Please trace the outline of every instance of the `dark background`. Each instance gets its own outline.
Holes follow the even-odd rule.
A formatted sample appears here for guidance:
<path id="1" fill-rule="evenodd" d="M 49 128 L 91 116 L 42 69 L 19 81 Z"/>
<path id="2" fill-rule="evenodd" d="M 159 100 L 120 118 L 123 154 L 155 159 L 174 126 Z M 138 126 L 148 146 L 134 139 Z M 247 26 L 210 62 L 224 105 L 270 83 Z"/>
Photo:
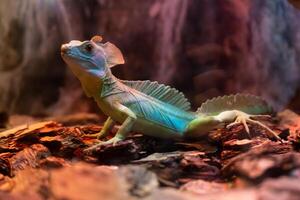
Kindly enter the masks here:
<path id="1" fill-rule="evenodd" d="M 285 0 L 122 0 L 0 0 L 0 110 L 12 114 L 49 115 L 58 115 L 84 111 L 91 112 L 98 112 L 95 103 L 84 96 L 79 83 L 67 68 L 60 57 L 60 45 L 73 39 L 86 40 L 97 34 L 102 35 L 105 41 L 110 41 L 121 49 L 127 64 L 113 68 L 113 72 L 118 78 L 135 80 L 140 79 L 155 80 L 176 87 L 185 93 L 195 108 L 208 98 L 220 95 L 241 92 L 263 96 L 277 109 L 288 107 L 300 113 L 300 12 Z"/>

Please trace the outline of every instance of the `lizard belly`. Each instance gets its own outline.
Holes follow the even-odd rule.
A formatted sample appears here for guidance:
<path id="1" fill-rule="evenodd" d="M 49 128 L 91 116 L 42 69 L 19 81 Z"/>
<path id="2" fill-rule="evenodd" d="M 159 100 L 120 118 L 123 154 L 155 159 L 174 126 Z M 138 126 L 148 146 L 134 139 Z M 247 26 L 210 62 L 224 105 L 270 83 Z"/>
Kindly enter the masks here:
<path id="1" fill-rule="evenodd" d="M 194 119 L 194 116 L 186 112 L 180 110 L 175 107 L 168 105 L 161 105 L 155 102 L 150 102 L 146 98 L 139 97 L 139 102 L 134 98 L 122 98 L 116 95 L 103 99 L 96 99 L 98 105 L 104 114 L 111 117 L 115 122 L 123 123 L 128 116 L 121 111 L 118 110 L 111 102 L 117 101 L 124 105 L 136 114 L 137 118 L 132 128 L 132 131 L 140 132 L 146 135 L 163 138 L 175 138 L 182 137 L 185 130 L 190 121 Z"/>
<path id="2" fill-rule="evenodd" d="M 138 116 L 138 117 L 134 124 L 131 131 L 140 132 L 146 135 L 151 136 L 163 138 L 175 138 L 182 137 L 182 133 L 180 131 L 168 128 L 168 127 L 161 125 L 155 122 L 150 121 L 146 119 L 142 116 Z M 99 107 L 105 115 L 109 116 L 115 121 L 120 122 L 118 123 L 123 123 L 127 116 L 120 112 L 115 108 L 109 102 L 105 101 L 97 101 L 97 103 Z"/>
<path id="3" fill-rule="evenodd" d="M 167 104 L 160 104 L 156 102 L 149 102 L 149 100 L 140 98 L 141 100 L 137 102 L 135 101 L 130 101 L 125 103 L 126 107 L 130 109 L 137 115 L 137 119 L 132 130 L 141 132 L 147 135 L 158 137 L 167 138 L 171 138 L 182 137 L 184 132 L 185 132 L 186 128 L 190 121 L 194 119 L 193 115 L 189 113 L 176 108 Z"/>
<path id="4" fill-rule="evenodd" d="M 169 128 L 150 121 L 142 118 L 138 118 L 135 123 L 132 129 L 133 131 L 140 132 L 146 135 L 155 137 L 164 138 L 179 138 L 183 136 L 181 132 Z"/>

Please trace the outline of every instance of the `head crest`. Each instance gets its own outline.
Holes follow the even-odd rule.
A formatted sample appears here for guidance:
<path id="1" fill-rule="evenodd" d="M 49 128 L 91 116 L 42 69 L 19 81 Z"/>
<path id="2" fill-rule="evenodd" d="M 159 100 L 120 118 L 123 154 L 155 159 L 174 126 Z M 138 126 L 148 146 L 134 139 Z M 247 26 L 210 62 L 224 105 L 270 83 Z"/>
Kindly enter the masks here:
<path id="1" fill-rule="evenodd" d="M 113 44 L 109 42 L 104 43 L 106 44 L 101 45 L 105 52 L 106 56 L 106 60 L 109 67 L 114 67 L 116 65 L 120 64 L 124 64 L 125 62 L 122 54 L 119 48 L 118 48 Z"/>
<path id="2" fill-rule="evenodd" d="M 119 64 L 124 64 L 125 62 L 122 54 L 119 48 L 118 48 L 113 44 L 109 42 L 104 43 L 104 44 L 100 42 L 104 39 L 101 36 L 97 35 L 93 37 L 92 37 L 91 41 L 92 41 L 102 47 L 105 53 L 106 57 L 107 65 L 110 67 L 112 67 Z"/>
<path id="3" fill-rule="evenodd" d="M 102 36 L 96 35 L 97 36 L 93 36 L 91 39 L 91 41 L 96 42 L 94 43 L 99 43 L 103 40 Z"/>

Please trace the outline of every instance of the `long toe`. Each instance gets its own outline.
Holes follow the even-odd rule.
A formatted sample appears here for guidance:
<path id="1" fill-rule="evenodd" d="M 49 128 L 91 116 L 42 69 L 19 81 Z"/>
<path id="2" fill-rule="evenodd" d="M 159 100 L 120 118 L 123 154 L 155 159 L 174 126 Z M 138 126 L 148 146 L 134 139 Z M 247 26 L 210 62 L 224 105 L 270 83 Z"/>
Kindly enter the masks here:
<path id="1" fill-rule="evenodd" d="M 229 129 L 234 126 L 239 124 L 241 123 L 236 121 L 234 122 L 233 122 L 227 125 L 226 128 Z"/>
<path id="2" fill-rule="evenodd" d="M 97 133 L 95 134 L 84 134 L 83 137 L 94 138 L 98 138 L 99 136 L 99 134 Z"/>
<path id="3" fill-rule="evenodd" d="M 283 142 L 281 138 L 277 135 L 277 133 L 272 130 L 267 126 L 260 122 L 255 120 L 249 119 L 248 122 L 255 124 L 263 128 L 267 131 L 268 136 L 271 138 L 275 138 L 280 141 Z"/>
<path id="4" fill-rule="evenodd" d="M 243 119 L 241 120 L 243 125 L 245 129 L 248 134 L 249 137 L 251 137 L 249 128 L 246 122 L 246 119 Z"/>
<path id="5" fill-rule="evenodd" d="M 264 118 L 268 119 L 272 118 L 271 115 L 249 115 L 251 119 L 252 118 Z"/>
<path id="6" fill-rule="evenodd" d="M 94 151 L 98 149 L 99 148 L 104 145 L 103 143 L 105 142 L 101 142 L 85 149 L 84 152 L 85 153 L 89 154 Z"/>

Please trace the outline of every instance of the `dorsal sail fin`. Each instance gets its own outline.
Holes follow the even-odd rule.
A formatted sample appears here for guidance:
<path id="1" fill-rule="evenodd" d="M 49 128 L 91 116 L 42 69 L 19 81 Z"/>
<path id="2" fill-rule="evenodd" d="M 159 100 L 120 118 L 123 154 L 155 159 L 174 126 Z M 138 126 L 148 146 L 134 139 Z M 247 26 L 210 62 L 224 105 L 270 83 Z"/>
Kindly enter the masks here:
<path id="1" fill-rule="evenodd" d="M 144 81 L 133 81 L 121 80 L 121 82 L 129 87 L 139 91 L 152 97 L 159 100 L 177 107 L 185 111 L 190 110 L 190 104 L 189 102 L 182 92 L 180 92 L 174 88 L 172 88 L 163 84 L 159 84 L 158 82 L 152 82 L 148 80 Z"/>
<path id="2" fill-rule="evenodd" d="M 272 108 L 266 103 L 266 101 L 261 98 L 257 96 L 246 94 L 235 94 L 237 95 L 233 95 L 218 97 L 213 98 L 209 100 L 208 100 L 201 105 L 196 112 L 199 115 L 215 115 L 227 110 L 239 110 L 245 112 L 249 114 L 265 114 L 270 113 L 272 112 Z"/>

